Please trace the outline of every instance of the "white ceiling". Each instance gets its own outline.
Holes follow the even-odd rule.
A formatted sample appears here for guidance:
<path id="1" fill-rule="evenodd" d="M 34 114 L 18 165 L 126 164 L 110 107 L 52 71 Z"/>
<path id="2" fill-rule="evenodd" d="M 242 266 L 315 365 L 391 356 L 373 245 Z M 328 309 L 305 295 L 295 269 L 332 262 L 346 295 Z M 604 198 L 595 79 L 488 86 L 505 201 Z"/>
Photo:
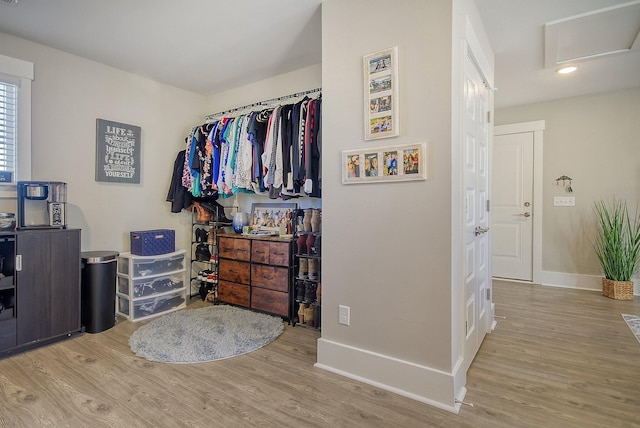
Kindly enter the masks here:
<path id="1" fill-rule="evenodd" d="M 211 94 L 321 62 L 321 0 L 107 0 L 18 0 L 16 5 L 6 4 L 17 0 L 0 0 L 0 31 L 27 39 L 188 90 Z M 640 86 L 640 42 L 634 40 L 640 27 L 640 8 L 625 9 L 621 15 L 611 11 L 589 16 L 592 11 L 640 1 L 600 0 L 476 0 L 495 53 L 496 108 Z M 625 52 L 577 61 L 578 72 L 560 77 L 547 59 L 564 55 L 564 51 L 589 52 L 612 43 L 633 46 Z M 570 25 L 554 25 L 566 20 Z M 570 18 L 588 14 L 576 20 Z M 611 42 L 605 35 L 613 35 Z"/>
<path id="2" fill-rule="evenodd" d="M 633 50 L 613 55 L 605 55 L 579 61 L 569 61 L 579 67 L 575 73 L 568 75 L 556 74 L 556 64 L 545 63 L 545 24 L 565 19 L 570 24 L 576 22 L 570 18 L 598 10 L 631 3 L 636 4 L 640 1 L 600 0 L 476 0 L 495 54 L 495 83 L 498 90 L 495 95 L 496 108 L 539 102 L 568 97 L 640 87 L 640 44 L 637 40 L 640 21 L 637 9 L 627 14 L 635 26 L 635 43 Z M 623 28 L 617 14 L 603 13 L 590 16 L 587 22 L 596 21 L 585 36 L 580 26 L 570 25 L 564 26 L 560 32 L 560 41 L 556 44 L 559 58 L 565 51 L 578 52 L 591 52 L 591 47 L 600 44 L 601 40 L 612 33 L 619 34 Z M 547 45 L 553 41 L 546 39 Z"/>

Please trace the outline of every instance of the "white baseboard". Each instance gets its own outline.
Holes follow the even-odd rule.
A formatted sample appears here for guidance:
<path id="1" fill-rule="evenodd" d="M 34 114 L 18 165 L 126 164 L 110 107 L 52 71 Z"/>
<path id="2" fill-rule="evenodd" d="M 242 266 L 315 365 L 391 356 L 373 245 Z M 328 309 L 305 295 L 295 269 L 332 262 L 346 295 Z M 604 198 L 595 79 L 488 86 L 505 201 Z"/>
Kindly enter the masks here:
<path id="1" fill-rule="evenodd" d="M 540 275 L 540 285 L 589 290 L 598 291 L 602 291 L 602 276 L 595 275 L 574 274 L 570 273 L 547 271 L 542 271 Z M 634 284 L 634 295 L 640 295 L 640 280 L 636 278 L 633 278 Z"/>
<path id="2" fill-rule="evenodd" d="M 448 373 L 429 367 L 405 361 L 385 355 L 346 345 L 321 338 L 317 341 L 317 360 L 316 367 L 398 394 L 453 413 L 458 413 L 466 390 L 460 391 L 455 395 L 454 377 L 452 373 Z"/>

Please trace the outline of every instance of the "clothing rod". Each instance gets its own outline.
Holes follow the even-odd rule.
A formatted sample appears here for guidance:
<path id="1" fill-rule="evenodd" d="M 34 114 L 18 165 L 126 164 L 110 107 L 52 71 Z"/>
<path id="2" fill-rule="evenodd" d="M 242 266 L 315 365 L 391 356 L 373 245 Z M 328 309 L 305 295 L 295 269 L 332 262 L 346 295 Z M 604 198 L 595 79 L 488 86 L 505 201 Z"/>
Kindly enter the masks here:
<path id="1" fill-rule="evenodd" d="M 313 89 L 278 97 L 272 99 L 266 100 L 227 110 L 219 112 L 205 116 L 205 121 L 208 122 L 213 121 L 214 118 L 235 112 L 259 106 L 264 106 L 288 99 L 301 97 L 302 96 L 317 92 L 321 92 L 321 87 Z"/>

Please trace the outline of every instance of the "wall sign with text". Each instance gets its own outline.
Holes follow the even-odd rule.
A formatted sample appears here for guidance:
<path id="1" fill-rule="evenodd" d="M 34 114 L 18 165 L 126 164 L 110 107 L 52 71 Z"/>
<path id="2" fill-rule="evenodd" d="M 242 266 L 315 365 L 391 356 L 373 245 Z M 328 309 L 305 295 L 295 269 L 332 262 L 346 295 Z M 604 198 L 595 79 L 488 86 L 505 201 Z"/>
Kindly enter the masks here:
<path id="1" fill-rule="evenodd" d="M 97 119 L 96 130 L 96 172 L 95 181 L 130 183 L 136 184 L 140 183 L 141 127 L 101 119 Z"/>

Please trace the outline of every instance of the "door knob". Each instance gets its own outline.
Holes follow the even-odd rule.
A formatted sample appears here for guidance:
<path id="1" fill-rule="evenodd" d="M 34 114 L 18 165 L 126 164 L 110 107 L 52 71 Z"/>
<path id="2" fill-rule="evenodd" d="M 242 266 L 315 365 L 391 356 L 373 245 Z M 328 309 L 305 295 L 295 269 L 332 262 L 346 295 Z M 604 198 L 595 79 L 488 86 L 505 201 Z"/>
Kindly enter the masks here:
<path id="1" fill-rule="evenodd" d="M 526 213 L 517 214 L 517 215 L 526 217 L 530 217 L 532 215 L 528 212 L 524 212 Z"/>
<path id="2" fill-rule="evenodd" d="M 489 231 L 489 227 L 483 227 L 477 226 L 474 231 L 476 236 L 483 234 Z"/>

